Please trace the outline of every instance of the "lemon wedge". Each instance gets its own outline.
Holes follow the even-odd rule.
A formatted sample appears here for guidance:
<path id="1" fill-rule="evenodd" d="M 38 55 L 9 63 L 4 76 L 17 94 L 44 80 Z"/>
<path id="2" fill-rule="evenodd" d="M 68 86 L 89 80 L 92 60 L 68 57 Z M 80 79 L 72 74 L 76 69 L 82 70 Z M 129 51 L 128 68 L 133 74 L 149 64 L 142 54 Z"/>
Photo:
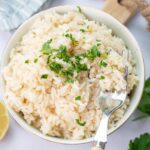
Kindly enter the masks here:
<path id="1" fill-rule="evenodd" d="M 3 139 L 6 134 L 7 131 L 9 126 L 9 118 L 8 113 L 5 106 L 1 101 L 0 103 L 0 140 Z"/>

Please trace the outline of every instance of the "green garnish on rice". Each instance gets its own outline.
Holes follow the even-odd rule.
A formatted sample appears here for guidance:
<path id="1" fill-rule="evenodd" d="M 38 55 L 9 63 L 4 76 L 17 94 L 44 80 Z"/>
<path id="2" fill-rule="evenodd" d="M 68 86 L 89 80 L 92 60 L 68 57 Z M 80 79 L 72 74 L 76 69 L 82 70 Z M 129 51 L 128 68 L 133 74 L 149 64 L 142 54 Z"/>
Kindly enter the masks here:
<path id="1" fill-rule="evenodd" d="M 34 63 L 37 63 L 38 62 L 38 58 L 35 58 L 34 61 Z"/>
<path id="2" fill-rule="evenodd" d="M 42 74 L 41 77 L 43 79 L 47 79 L 48 78 L 48 74 Z"/>
<path id="3" fill-rule="evenodd" d="M 84 33 L 85 31 L 86 33 L 85 29 L 80 29 L 80 31 Z"/>
<path id="4" fill-rule="evenodd" d="M 25 60 L 25 63 L 28 64 L 29 64 L 29 60 Z"/>
<path id="5" fill-rule="evenodd" d="M 84 120 L 83 123 L 80 119 L 76 119 L 76 123 L 81 126 L 85 126 L 86 122 Z"/>
<path id="6" fill-rule="evenodd" d="M 105 78 L 105 76 L 100 76 L 100 80 L 104 80 Z"/>
<path id="7" fill-rule="evenodd" d="M 75 100 L 81 100 L 81 96 L 77 96 L 76 95 Z"/>
<path id="8" fill-rule="evenodd" d="M 107 63 L 103 60 L 101 60 L 99 65 L 101 66 L 99 67 L 107 67 Z"/>
<path id="9" fill-rule="evenodd" d="M 73 83 L 74 81 L 74 79 L 75 73 L 79 73 L 83 71 L 88 71 L 88 68 L 86 63 L 82 63 L 82 59 L 83 61 L 86 57 L 89 61 L 93 61 L 96 57 L 100 57 L 100 52 L 98 46 L 95 45 L 90 48 L 87 52 L 79 54 L 80 55 L 71 55 L 69 54 L 67 46 L 63 45 L 60 45 L 59 48 L 56 49 L 52 48 L 51 43 L 52 43 L 52 39 L 49 40 L 43 44 L 42 48 L 41 49 L 41 53 L 42 51 L 43 55 L 47 55 L 47 64 L 50 70 L 57 74 L 57 76 L 62 77 L 66 80 L 64 81 L 68 83 Z M 73 41 L 75 41 L 75 39 L 72 34 L 68 33 L 64 34 L 64 36 L 68 38 L 69 38 Z M 59 60 L 61 60 L 66 63 L 68 67 L 63 66 L 62 64 L 57 62 L 57 58 Z"/>

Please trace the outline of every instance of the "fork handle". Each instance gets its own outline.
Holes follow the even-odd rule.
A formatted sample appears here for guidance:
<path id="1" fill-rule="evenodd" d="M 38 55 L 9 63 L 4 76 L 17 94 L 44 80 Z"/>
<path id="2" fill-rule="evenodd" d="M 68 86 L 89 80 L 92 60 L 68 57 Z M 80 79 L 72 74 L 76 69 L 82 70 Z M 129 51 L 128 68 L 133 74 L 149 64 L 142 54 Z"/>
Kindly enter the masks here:
<path id="1" fill-rule="evenodd" d="M 103 150 L 105 149 L 95 146 L 94 146 L 90 149 L 93 150 Z"/>
<path id="2" fill-rule="evenodd" d="M 105 148 L 106 142 L 107 144 L 107 137 L 108 123 L 110 115 L 105 113 L 106 112 L 103 112 L 99 127 L 98 127 L 95 137 L 94 137 L 92 150 L 104 150 Z"/>

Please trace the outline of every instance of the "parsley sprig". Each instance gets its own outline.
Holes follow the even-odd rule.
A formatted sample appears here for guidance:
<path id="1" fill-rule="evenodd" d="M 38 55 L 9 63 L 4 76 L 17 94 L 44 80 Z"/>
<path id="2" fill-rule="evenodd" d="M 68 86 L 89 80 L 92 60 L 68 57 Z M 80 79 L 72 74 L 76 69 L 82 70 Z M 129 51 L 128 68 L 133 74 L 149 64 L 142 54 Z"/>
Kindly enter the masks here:
<path id="1" fill-rule="evenodd" d="M 142 97 L 140 103 L 138 107 L 138 111 L 139 109 L 144 115 L 141 116 L 133 120 L 143 119 L 141 118 L 149 117 L 150 115 L 150 78 L 149 78 L 145 81 L 145 85 Z"/>
<path id="2" fill-rule="evenodd" d="M 139 137 L 135 138 L 135 139 L 130 141 L 128 150 L 150 150 L 150 134 L 148 133 L 146 133 L 144 134 Z"/>

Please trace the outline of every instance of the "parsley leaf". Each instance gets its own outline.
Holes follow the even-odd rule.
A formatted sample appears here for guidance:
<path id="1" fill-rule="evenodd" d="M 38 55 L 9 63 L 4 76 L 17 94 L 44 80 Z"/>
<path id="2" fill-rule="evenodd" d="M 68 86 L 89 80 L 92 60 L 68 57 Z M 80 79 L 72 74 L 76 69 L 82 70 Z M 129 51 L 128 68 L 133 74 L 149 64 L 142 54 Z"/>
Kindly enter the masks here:
<path id="1" fill-rule="evenodd" d="M 29 64 L 29 60 L 25 60 L 25 62 L 23 63 Z"/>
<path id="2" fill-rule="evenodd" d="M 150 134 L 148 133 L 144 133 L 146 134 L 140 135 L 140 137 L 135 138 L 135 139 L 130 141 L 128 150 L 150 150 Z"/>
<path id="3" fill-rule="evenodd" d="M 81 7 L 79 6 L 77 6 L 78 11 L 81 13 L 82 13 Z"/>
<path id="4" fill-rule="evenodd" d="M 100 76 L 100 80 L 104 80 L 106 78 L 104 76 Z"/>
<path id="5" fill-rule="evenodd" d="M 73 83 L 75 81 L 73 79 L 69 78 L 68 78 L 64 81 L 68 83 Z"/>
<path id="6" fill-rule="evenodd" d="M 81 32 L 85 32 L 85 29 L 80 29 Z"/>
<path id="7" fill-rule="evenodd" d="M 100 57 L 100 53 L 96 45 L 95 45 L 90 49 L 89 49 L 86 55 L 86 56 L 88 59 L 93 61 L 96 57 Z"/>
<path id="8" fill-rule="evenodd" d="M 86 122 L 84 121 L 83 123 L 80 119 L 76 119 L 76 123 L 81 126 L 85 126 Z"/>
<path id="9" fill-rule="evenodd" d="M 108 58 L 108 53 L 107 52 L 103 54 L 103 58 L 106 59 Z"/>
<path id="10" fill-rule="evenodd" d="M 76 95 L 75 100 L 81 100 L 81 96 L 77 96 Z"/>
<path id="11" fill-rule="evenodd" d="M 99 66 L 100 64 L 100 67 L 104 66 L 102 67 L 107 67 L 107 63 L 102 60 L 101 59 Z"/>
<path id="12" fill-rule="evenodd" d="M 82 71 L 87 71 L 88 69 L 86 64 L 84 64 L 76 63 L 76 70 L 78 73 Z"/>
<path id="13" fill-rule="evenodd" d="M 69 60 L 69 56 L 67 54 L 67 47 L 63 45 L 61 45 L 58 50 L 58 52 L 56 56 L 57 58 L 62 59 L 64 60 L 62 61 L 68 62 Z"/>
<path id="14" fill-rule="evenodd" d="M 78 43 L 78 42 L 73 36 L 71 33 L 66 33 L 63 35 L 71 40 L 73 45 L 77 45 Z"/>
<path id="15" fill-rule="evenodd" d="M 101 40 L 96 39 L 98 40 L 96 40 L 96 45 L 99 46 L 101 45 Z"/>
<path id="16" fill-rule="evenodd" d="M 52 41 L 52 39 L 49 40 L 43 44 L 41 51 L 42 53 L 48 55 L 50 52 L 51 54 L 52 49 L 50 45 L 50 44 Z"/>
<path id="17" fill-rule="evenodd" d="M 38 62 L 38 58 L 35 58 L 34 61 L 34 63 L 37 63 Z"/>
<path id="18" fill-rule="evenodd" d="M 147 116 L 150 116 L 150 78 L 149 78 L 145 81 L 145 85 L 142 97 L 140 103 L 138 107 L 138 109 L 142 112 Z"/>
<path id="19" fill-rule="evenodd" d="M 60 64 L 55 62 L 50 62 L 49 64 L 49 68 L 54 72 L 57 73 L 61 72 L 59 71 L 64 67 Z"/>
<path id="20" fill-rule="evenodd" d="M 41 77 L 43 79 L 47 79 L 48 78 L 48 74 L 42 74 Z"/>

